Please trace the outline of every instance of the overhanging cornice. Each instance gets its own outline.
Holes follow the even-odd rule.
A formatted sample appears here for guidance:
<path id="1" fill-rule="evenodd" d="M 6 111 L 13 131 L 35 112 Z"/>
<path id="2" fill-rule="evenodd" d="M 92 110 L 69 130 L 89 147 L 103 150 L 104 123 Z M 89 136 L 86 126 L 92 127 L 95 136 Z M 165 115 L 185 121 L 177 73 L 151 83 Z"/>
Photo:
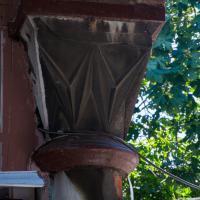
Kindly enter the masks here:
<path id="1" fill-rule="evenodd" d="M 122 1 L 106 0 L 84 0 L 80 1 L 72 0 L 32 0 L 28 1 L 22 1 L 19 7 L 17 16 L 14 21 L 10 25 L 10 30 L 11 34 L 15 34 L 19 31 L 25 20 L 28 15 L 36 16 L 40 15 L 53 16 L 80 17 L 93 17 L 97 18 L 110 20 L 131 21 L 150 21 L 159 22 L 163 24 L 165 20 L 165 5 L 164 0 L 141 0 L 143 1 L 134 0 L 130 1 L 126 0 Z"/>

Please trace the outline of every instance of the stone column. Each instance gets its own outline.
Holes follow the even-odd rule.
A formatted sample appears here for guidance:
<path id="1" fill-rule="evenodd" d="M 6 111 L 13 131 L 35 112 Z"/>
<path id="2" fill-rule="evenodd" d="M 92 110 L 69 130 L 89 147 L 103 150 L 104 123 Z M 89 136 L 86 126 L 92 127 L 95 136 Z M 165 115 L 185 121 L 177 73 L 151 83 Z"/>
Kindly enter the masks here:
<path id="1" fill-rule="evenodd" d="M 31 65 L 36 102 L 44 129 L 50 130 L 46 134 L 48 139 L 44 145 L 37 149 L 32 158 L 42 171 L 49 171 L 52 177 L 51 192 L 52 199 L 85 200 L 122 200 L 122 177 L 134 170 L 138 163 L 138 155 L 124 144 L 123 140 L 126 136 L 141 82 L 144 76 L 146 65 L 150 54 L 152 43 L 160 29 L 160 22 L 151 20 L 131 20 L 107 19 L 96 17 L 81 17 L 41 16 L 34 15 L 26 18 L 20 32 L 22 37 L 26 44 Z"/>

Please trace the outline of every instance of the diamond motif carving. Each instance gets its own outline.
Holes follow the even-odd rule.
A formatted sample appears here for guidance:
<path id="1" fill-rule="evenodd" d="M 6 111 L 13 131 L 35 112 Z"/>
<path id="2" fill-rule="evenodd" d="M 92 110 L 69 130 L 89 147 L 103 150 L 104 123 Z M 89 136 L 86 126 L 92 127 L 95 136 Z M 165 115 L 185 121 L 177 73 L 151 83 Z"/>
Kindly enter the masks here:
<path id="1" fill-rule="evenodd" d="M 142 78 L 143 78 L 145 69 L 150 52 L 152 41 L 152 35 L 156 31 L 158 24 L 155 22 L 122 22 L 85 19 L 73 19 L 61 18 L 42 17 L 38 18 L 30 19 L 28 27 L 31 23 L 35 28 L 35 36 L 37 40 L 39 58 L 44 82 L 44 92 L 48 117 L 48 128 L 51 130 L 77 131 L 75 132 L 90 131 L 110 133 L 123 138 L 127 131 Z M 24 27 L 23 34 L 25 39 L 32 38 Z"/>

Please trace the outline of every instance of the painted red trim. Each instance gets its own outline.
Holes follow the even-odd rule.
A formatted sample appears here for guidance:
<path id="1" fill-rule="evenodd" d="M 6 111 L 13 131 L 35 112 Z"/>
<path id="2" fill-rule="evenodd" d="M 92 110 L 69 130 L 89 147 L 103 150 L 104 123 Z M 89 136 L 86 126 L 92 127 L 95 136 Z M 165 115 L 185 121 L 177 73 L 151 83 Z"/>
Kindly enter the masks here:
<path id="1" fill-rule="evenodd" d="M 123 4 L 122 5 L 118 4 L 110 4 L 104 3 L 88 2 L 78 1 L 74 2 L 58 1 L 54 3 L 49 1 L 41 0 L 36 0 L 34 1 L 27 1 L 21 4 L 20 9 L 19 7 L 18 15 L 15 21 L 10 28 L 11 33 L 17 33 L 24 21 L 27 15 L 46 15 L 50 16 L 54 15 L 59 16 L 85 17 L 95 17 L 103 19 L 115 20 L 126 21 L 134 20 L 151 21 L 157 21 L 163 23 L 165 20 L 165 5 L 159 5 L 135 4 L 131 5 Z"/>

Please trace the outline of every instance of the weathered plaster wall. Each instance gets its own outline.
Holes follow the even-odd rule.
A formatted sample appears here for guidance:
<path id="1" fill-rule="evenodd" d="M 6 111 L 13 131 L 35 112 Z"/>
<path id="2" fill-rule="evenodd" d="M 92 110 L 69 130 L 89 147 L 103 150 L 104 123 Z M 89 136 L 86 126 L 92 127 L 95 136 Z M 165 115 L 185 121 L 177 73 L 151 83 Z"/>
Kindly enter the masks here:
<path id="1" fill-rule="evenodd" d="M 35 133 L 36 129 L 35 109 L 31 83 L 28 76 L 28 65 L 26 55 L 22 44 L 14 41 L 9 38 L 6 29 L 4 32 L 3 59 L 4 57 L 3 68 L 3 110 L 3 126 L 2 133 L 0 133 L 0 141 L 3 145 L 2 150 L 2 169 L 7 171 L 8 170 L 26 170 L 29 164 L 29 161 L 31 154 L 37 145 L 37 137 Z"/>
<path id="2" fill-rule="evenodd" d="M 0 152 L 2 155 L 0 161 L 0 169 L 8 171 L 9 170 L 27 170 L 30 163 L 30 158 L 31 154 L 36 147 L 38 143 L 38 139 L 36 135 L 36 127 L 35 108 L 34 101 L 32 93 L 32 85 L 29 79 L 28 70 L 28 59 L 27 59 L 23 44 L 21 42 L 17 42 L 9 38 L 7 28 L 8 30 L 8 22 L 12 20 L 16 15 L 18 6 L 20 1 L 18 0 L 0 0 L 0 31 L 3 31 L 3 100 L 3 126 L 0 135 L 0 146 L 2 143 L 2 152 Z"/>
<path id="3" fill-rule="evenodd" d="M 1 28 L 3 26 L 7 26 L 8 21 L 12 20 L 16 14 L 17 12 L 17 8 L 20 1 L 21 0 L 0 0 L 0 24 Z"/>

